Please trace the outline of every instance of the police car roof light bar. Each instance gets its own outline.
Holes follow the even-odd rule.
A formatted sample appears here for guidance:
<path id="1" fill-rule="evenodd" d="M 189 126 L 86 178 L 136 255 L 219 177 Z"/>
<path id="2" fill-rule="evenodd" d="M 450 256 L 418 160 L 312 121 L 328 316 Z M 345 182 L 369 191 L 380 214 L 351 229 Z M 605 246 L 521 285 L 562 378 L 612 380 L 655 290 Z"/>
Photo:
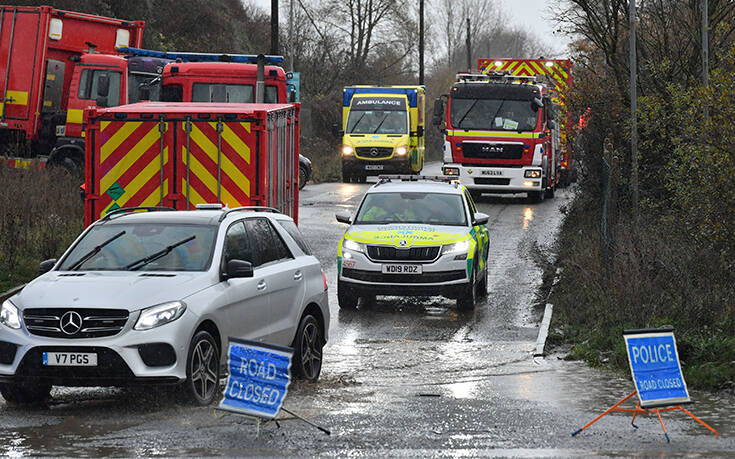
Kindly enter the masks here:
<path id="1" fill-rule="evenodd" d="M 378 175 L 378 183 L 376 186 L 382 183 L 391 182 L 392 180 L 409 181 L 420 181 L 418 180 L 445 182 L 450 183 L 457 180 L 456 177 L 433 175 L 435 176 L 421 175 Z"/>
<path id="2" fill-rule="evenodd" d="M 238 54 L 228 54 L 184 52 L 166 52 L 128 47 L 117 47 L 117 51 L 123 54 L 152 57 L 175 60 L 179 59 L 184 62 L 227 62 L 257 64 L 258 55 Z M 283 56 L 269 55 L 265 55 L 265 64 L 270 65 L 282 64 L 284 60 Z"/>

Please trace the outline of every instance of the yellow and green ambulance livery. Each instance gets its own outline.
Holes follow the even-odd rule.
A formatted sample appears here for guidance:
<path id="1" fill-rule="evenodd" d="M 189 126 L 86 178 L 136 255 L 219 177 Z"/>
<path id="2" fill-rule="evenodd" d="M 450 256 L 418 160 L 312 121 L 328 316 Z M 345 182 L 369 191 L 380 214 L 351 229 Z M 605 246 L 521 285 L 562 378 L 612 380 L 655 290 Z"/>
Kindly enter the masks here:
<path id="1" fill-rule="evenodd" d="M 425 145 L 425 99 L 424 86 L 352 86 L 344 88 L 343 105 L 342 140 L 341 149 L 343 181 L 364 182 L 368 175 L 379 175 L 387 173 L 417 174 L 423 169 Z"/>
<path id="2" fill-rule="evenodd" d="M 457 299 L 458 309 L 470 310 L 474 308 L 478 296 L 485 296 L 487 284 L 488 231 L 486 225 L 489 216 L 477 211 L 469 193 L 465 187 L 444 177 L 384 176 L 366 193 L 354 215 L 337 213 L 337 220 L 350 225 L 338 246 L 338 300 L 340 308 L 356 308 L 359 298 L 368 299 L 380 295 L 415 296 L 440 296 Z"/>

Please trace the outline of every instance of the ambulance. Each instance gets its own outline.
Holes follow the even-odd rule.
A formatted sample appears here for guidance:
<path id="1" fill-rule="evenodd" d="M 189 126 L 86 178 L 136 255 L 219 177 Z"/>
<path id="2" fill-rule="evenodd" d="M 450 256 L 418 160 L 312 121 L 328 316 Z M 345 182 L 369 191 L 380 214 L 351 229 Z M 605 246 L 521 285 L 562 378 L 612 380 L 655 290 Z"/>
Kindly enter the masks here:
<path id="1" fill-rule="evenodd" d="M 368 175 L 395 174 L 418 174 L 423 169 L 425 142 L 425 86 L 351 86 L 344 88 L 342 129 L 339 133 L 343 139 L 340 148 L 343 182 L 365 182 Z"/>

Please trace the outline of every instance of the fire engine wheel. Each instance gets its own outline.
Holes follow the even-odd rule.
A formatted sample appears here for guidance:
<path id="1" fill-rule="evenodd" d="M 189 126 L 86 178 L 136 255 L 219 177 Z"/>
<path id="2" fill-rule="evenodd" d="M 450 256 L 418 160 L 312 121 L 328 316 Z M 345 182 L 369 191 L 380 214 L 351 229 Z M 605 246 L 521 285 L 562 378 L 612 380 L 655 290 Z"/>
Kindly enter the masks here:
<path id="1" fill-rule="evenodd" d="M 545 197 L 545 191 L 541 190 L 543 191 L 535 191 L 529 192 L 527 193 L 528 197 L 528 198 L 531 202 L 538 203 L 543 201 Z"/>
<path id="2" fill-rule="evenodd" d="M 555 187 L 550 187 L 546 189 L 545 194 L 545 198 L 550 198 L 548 199 L 554 198 L 555 194 Z"/>

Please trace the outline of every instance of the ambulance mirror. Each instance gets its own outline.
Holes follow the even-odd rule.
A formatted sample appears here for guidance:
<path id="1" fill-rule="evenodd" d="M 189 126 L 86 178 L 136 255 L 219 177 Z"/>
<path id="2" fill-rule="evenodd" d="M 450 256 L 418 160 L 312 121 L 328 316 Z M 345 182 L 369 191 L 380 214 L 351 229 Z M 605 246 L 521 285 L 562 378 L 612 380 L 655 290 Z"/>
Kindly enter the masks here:
<path id="1" fill-rule="evenodd" d="M 444 113 L 444 102 L 441 97 L 435 100 L 432 119 L 432 124 L 436 126 L 441 126 L 442 120 Z"/>

